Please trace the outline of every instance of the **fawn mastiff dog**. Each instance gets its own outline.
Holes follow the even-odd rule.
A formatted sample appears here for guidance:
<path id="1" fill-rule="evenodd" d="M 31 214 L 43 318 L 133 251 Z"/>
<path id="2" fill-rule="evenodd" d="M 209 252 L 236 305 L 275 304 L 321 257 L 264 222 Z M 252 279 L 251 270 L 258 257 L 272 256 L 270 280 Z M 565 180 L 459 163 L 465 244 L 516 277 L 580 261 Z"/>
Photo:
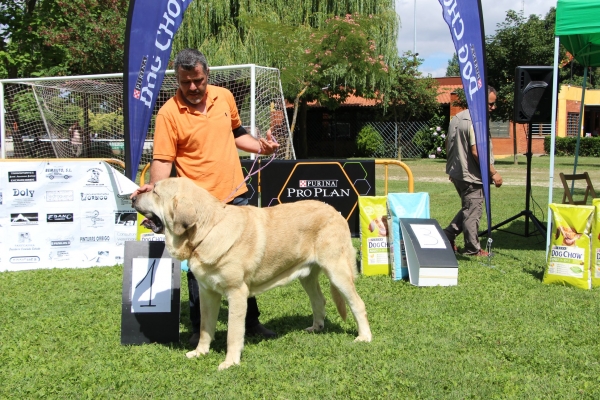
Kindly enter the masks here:
<path id="1" fill-rule="evenodd" d="M 356 269 L 355 252 L 346 220 L 332 207 L 319 201 L 307 200 L 265 208 L 226 205 L 187 178 L 170 178 L 158 182 L 152 191 L 137 195 L 132 200 L 133 207 L 147 219 L 144 224 L 155 232 L 165 234 L 166 246 L 172 256 L 188 263 L 200 286 L 200 305 L 201 315 L 200 338 L 197 348 L 187 353 L 187 357 L 192 358 L 208 353 L 210 344 L 214 337 L 221 298 L 226 295 L 229 305 L 226 360 L 218 366 L 220 370 L 239 363 L 244 342 L 245 318 L 247 307 L 247 298 L 288 283 L 298 278 L 309 297 L 313 313 L 313 325 L 305 330 L 312 332 L 324 329 L 325 301 L 317 278 L 322 271 L 328 277 L 333 300 L 340 315 L 345 321 L 347 302 L 358 325 L 358 335 L 354 341 L 371 342 L 371 334 L 364 303 L 357 293 L 354 284 Z"/>

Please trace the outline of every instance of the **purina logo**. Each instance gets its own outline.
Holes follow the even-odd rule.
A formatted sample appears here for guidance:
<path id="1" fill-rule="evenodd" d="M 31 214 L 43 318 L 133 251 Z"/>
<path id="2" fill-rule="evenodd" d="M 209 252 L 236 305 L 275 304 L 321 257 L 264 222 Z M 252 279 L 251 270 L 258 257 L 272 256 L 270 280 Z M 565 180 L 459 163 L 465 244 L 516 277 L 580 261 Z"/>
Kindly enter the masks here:
<path id="1" fill-rule="evenodd" d="M 15 226 L 30 225 L 38 225 L 38 213 L 11 213 L 11 225 Z"/>
<path id="2" fill-rule="evenodd" d="M 147 56 L 144 56 L 142 60 L 141 66 L 138 75 L 133 93 L 134 98 L 139 100 L 141 95 L 142 85 L 144 75 L 147 62 L 148 58 Z"/>
<path id="3" fill-rule="evenodd" d="M 47 214 L 46 217 L 46 222 L 50 223 L 65 222 L 73 222 L 73 213 L 57 213 L 53 214 Z"/>
<path id="4" fill-rule="evenodd" d="M 328 188 L 337 187 L 338 185 L 338 180 L 300 180 L 299 183 L 299 187 L 306 188 Z"/>
<path id="5" fill-rule="evenodd" d="M 100 182 L 100 175 L 102 171 L 100 168 L 92 168 L 87 171 L 89 173 L 89 177 L 87 181 L 87 182 L 95 184 L 99 184 Z"/>
<path id="6" fill-rule="evenodd" d="M 36 182 L 36 171 L 9 171 L 8 174 L 8 181 L 13 183 L 18 182 Z"/>

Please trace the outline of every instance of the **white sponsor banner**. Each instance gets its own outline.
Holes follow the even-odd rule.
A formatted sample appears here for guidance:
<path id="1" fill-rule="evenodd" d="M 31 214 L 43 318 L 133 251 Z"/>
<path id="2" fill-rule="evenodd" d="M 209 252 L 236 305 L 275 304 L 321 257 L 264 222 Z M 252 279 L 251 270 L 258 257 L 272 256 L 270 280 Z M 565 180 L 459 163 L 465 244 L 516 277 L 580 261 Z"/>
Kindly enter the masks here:
<path id="1" fill-rule="evenodd" d="M 45 160 L 20 162 L 0 162 L 0 271 L 13 271 L 46 268 L 81 268 L 122 264 L 124 257 L 124 242 L 136 238 L 136 212 L 131 206 L 129 194 L 138 186 L 103 161 L 87 161 Z"/>

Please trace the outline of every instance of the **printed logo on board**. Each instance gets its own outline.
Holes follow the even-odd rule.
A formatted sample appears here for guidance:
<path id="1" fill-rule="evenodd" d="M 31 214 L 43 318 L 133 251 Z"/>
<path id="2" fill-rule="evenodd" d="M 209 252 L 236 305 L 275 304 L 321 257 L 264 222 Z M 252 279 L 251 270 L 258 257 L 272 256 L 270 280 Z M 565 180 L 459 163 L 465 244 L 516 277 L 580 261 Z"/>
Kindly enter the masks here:
<path id="1" fill-rule="evenodd" d="M 87 211 L 86 214 L 86 218 L 90 220 L 92 226 L 98 226 L 105 220 L 98 215 L 100 214 L 98 210 L 94 210 L 92 211 Z"/>
<path id="2" fill-rule="evenodd" d="M 69 246 L 71 245 L 71 241 L 69 240 L 51 240 L 50 243 L 51 246 L 56 247 L 60 247 Z"/>
<path id="3" fill-rule="evenodd" d="M 13 197 L 23 197 L 32 198 L 34 195 L 35 190 L 25 189 L 13 189 Z"/>
<path id="4" fill-rule="evenodd" d="M 30 225 L 38 225 L 38 213 L 11 213 L 10 215 L 11 221 L 11 225 L 15 226 Z"/>
<path id="5" fill-rule="evenodd" d="M 68 180 L 73 177 L 73 173 L 71 168 L 61 167 L 55 167 L 53 168 L 47 167 L 44 172 L 46 177 L 51 180 L 64 181 Z"/>
<path id="6" fill-rule="evenodd" d="M 135 212 L 116 212 L 115 215 L 115 225 L 133 226 L 136 225 L 137 221 L 137 213 Z"/>
<path id="7" fill-rule="evenodd" d="M 314 188 L 318 187 L 319 188 L 328 188 L 337 187 L 338 185 L 338 180 L 299 180 L 299 187 Z"/>
<path id="8" fill-rule="evenodd" d="M 59 250 L 55 251 L 52 251 L 49 253 L 48 260 L 53 261 L 69 261 L 70 259 L 70 254 L 68 251 L 64 250 Z"/>
<path id="9" fill-rule="evenodd" d="M 61 190 L 57 191 L 47 191 L 46 194 L 46 202 L 70 202 L 74 201 L 74 192 L 71 190 Z"/>
<path id="10" fill-rule="evenodd" d="M 110 236 L 106 235 L 99 235 L 97 236 L 84 236 L 80 237 L 80 243 L 93 242 L 109 242 L 110 240 Z"/>
<path id="11" fill-rule="evenodd" d="M 35 171 L 9 171 L 8 174 L 8 180 L 10 183 L 25 182 L 36 182 L 37 180 L 37 172 Z"/>
<path id="12" fill-rule="evenodd" d="M 41 259 L 37 256 L 14 256 L 16 257 L 11 257 L 9 261 L 14 264 L 31 263 L 38 263 Z"/>
<path id="13" fill-rule="evenodd" d="M 100 186 L 101 176 L 102 172 L 104 171 L 100 168 L 92 168 L 87 170 L 88 176 L 87 182 L 90 183 L 85 185 L 87 186 Z"/>
<path id="14" fill-rule="evenodd" d="M 49 223 L 56 223 L 73 222 L 73 213 L 55 213 L 51 214 L 47 214 L 46 217 L 46 222 Z"/>
<path id="15" fill-rule="evenodd" d="M 105 201 L 109 199 L 110 195 L 109 193 L 81 193 L 81 201 Z"/>

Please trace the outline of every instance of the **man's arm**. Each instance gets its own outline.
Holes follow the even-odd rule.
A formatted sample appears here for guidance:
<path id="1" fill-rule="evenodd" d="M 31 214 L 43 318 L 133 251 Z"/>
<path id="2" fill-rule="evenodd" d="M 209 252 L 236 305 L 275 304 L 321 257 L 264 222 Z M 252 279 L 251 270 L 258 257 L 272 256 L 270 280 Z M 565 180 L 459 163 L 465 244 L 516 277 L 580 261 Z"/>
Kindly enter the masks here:
<path id="1" fill-rule="evenodd" d="M 172 162 L 168 161 L 160 160 L 153 160 L 150 167 L 150 178 L 149 183 L 145 184 L 131 194 L 130 199 L 141 193 L 147 192 L 151 191 L 154 187 L 155 183 L 166 178 L 170 177 L 172 166 Z"/>
<path id="2" fill-rule="evenodd" d="M 503 180 L 501 176 L 497 170 L 495 168 L 493 164 L 490 164 L 489 170 L 490 172 L 490 177 L 495 186 L 498 187 L 502 186 Z M 478 155 L 476 147 L 476 145 L 472 145 L 471 148 L 471 153 L 477 162 L 479 162 Z"/>

